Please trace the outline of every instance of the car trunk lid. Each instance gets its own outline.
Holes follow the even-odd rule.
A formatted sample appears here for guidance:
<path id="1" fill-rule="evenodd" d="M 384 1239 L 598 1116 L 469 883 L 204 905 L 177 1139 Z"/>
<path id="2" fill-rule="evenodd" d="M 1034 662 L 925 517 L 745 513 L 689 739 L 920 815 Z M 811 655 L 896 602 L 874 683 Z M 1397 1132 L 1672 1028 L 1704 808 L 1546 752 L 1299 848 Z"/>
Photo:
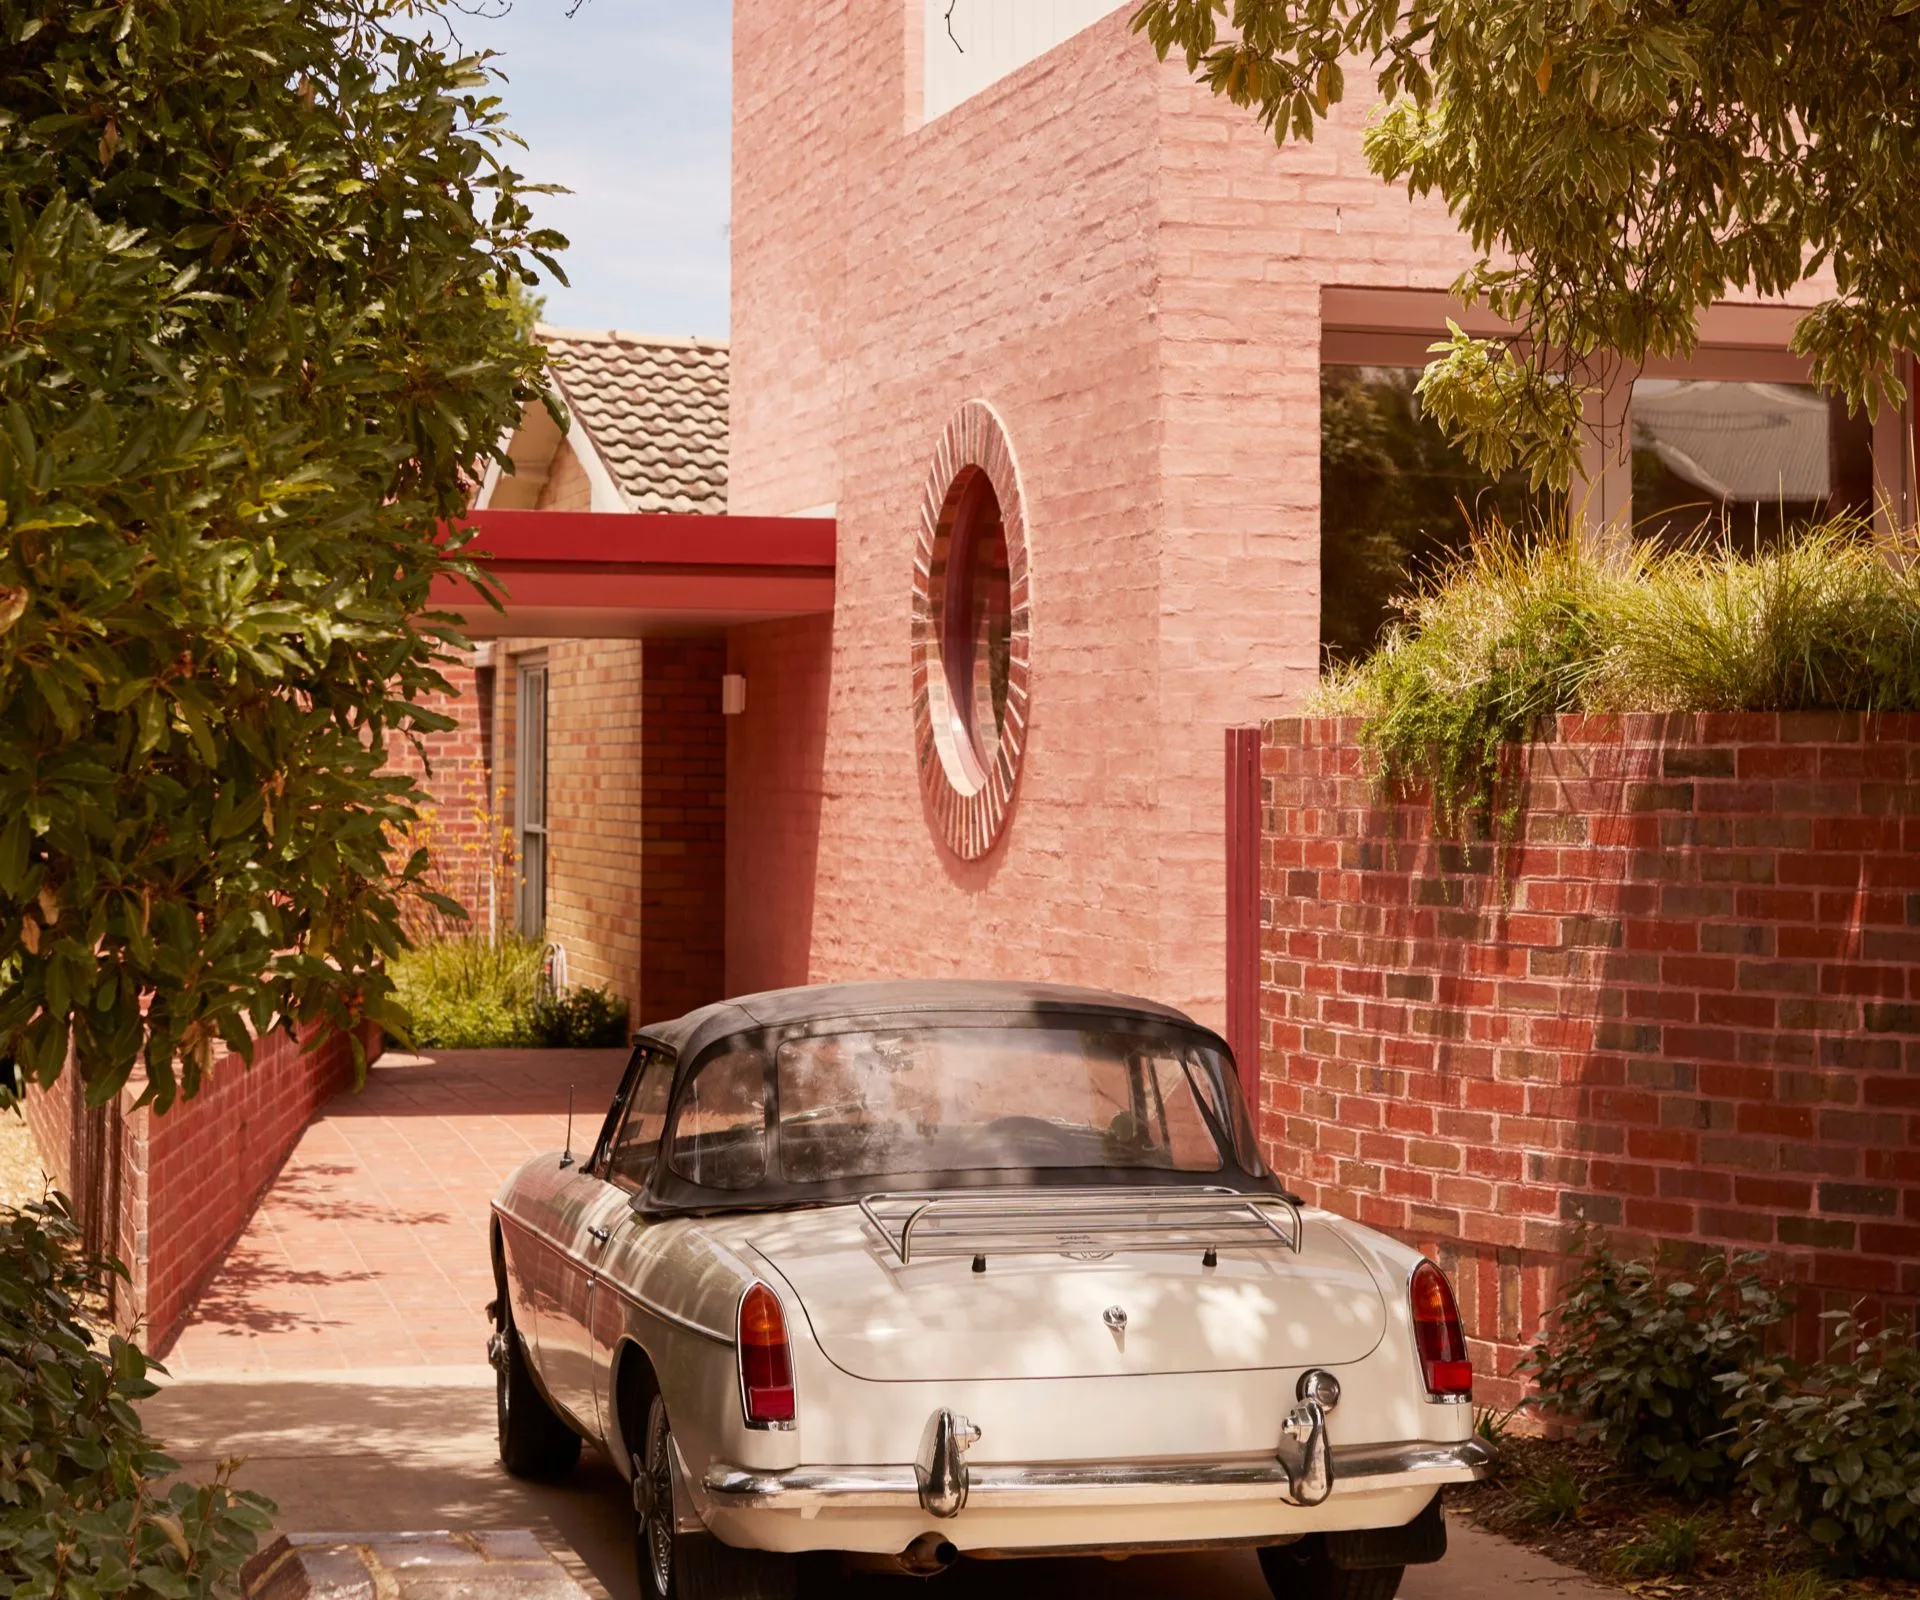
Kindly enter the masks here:
<path id="1" fill-rule="evenodd" d="M 752 1244 L 796 1292 L 811 1330 L 828 1360 L 857 1377 L 881 1381 L 1008 1379 L 1225 1371 L 1345 1364 L 1365 1358 L 1384 1336 L 1387 1312 L 1368 1268 L 1328 1224 L 1307 1219 L 1300 1248 L 1224 1246 L 1210 1266 L 1202 1251 L 1100 1250 L 1097 1238 L 1059 1254 L 990 1254 L 979 1271 L 965 1253 L 903 1262 L 855 1207 L 764 1215 L 751 1227 Z"/>

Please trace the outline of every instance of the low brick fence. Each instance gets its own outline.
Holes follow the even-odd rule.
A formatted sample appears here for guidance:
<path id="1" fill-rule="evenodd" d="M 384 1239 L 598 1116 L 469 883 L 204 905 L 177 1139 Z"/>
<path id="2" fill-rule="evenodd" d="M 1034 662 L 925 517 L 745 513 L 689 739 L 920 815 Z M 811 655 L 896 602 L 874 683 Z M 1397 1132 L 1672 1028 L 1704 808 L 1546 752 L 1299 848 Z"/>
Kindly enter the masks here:
<path id="1" fill-rule="evenodd" d="M 94 1240 L 128 1265 L 130 1281 L 116 1288 L 115 1318 L 122 1326 L 143 1323 L 145 1349 L 163 1354 L 309 1122 L 326 1102 L 353 1082 L 352 1055 L 347 1036 L 334 1033 L 305 1048 L 279 1032 L 258 1043 L 251 1068 L 220 1050 L 198 1095 L 158 1114 L 149 1107 L 128 1111 L 143 1087 L 136 1079 L 117 1105 L 90 1119 L 75 1103 L 77 1080 L 69 1073 L 49 1092 L 30 1091 L 25 1110 L 49 1173 L 63 1191 L 87 1190 L 104 1221 Z M 378 1031 L 364 1034 L 370 1056 L 379 1051 Z"/>
<path id="2" fill-rule="evenodd" d="M 1527 755 L 1526 808 L 1510 845 L 1436 841 L 1423 798 L 1383 796 L 1350 720 L 1285 718 L 1263 736 L 1261 1130 L 1274 1166 L 1312 1200 L 1430 1249 L 1454 1272 L 1480 1371 L 1506 1375 L 1554 1300 L 1577 1227 L 1602 1224 L 1628 1249 L 1761 1249 L 1799 1290 L 1799 1343 L 1817 1343 L 1819 1310 L 1865 1298 L 1873 1309 L 1920 1296 L 1920 716 L 1742 714 L 1562 719 Z"/>

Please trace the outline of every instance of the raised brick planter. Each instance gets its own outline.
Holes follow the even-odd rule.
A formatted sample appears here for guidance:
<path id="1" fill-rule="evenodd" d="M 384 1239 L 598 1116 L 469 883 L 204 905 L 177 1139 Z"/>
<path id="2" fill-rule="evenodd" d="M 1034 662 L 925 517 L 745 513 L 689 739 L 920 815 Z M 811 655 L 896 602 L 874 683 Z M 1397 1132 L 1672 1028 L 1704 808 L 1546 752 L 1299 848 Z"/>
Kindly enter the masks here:
<path id="1" fill-rule="evenodd" d="M 1603 1224 L 1629 1247 L 1766 1249 L 1801 1291 L 1800 1341 L 1816 1341 L 1819 1309 L 1865 1296 L 1876 1304 L 1920 1297 L 1920 721 L 1920 717 L 1743 714 L 1564 719 L 1528 753 L 1528 808 L 1512 847 L 1436 841 L 1421 797 L 1383 797 L 1350 721 L 1287 718 L 1267 725 L 1263 741 L 1261 1130 L 1274 1165 L 1314 1201 L 1427 1247 L 1454 1271 L 1481 1372 L 1505 1375 L 1551 1303 L 1574 1229 Z"/>

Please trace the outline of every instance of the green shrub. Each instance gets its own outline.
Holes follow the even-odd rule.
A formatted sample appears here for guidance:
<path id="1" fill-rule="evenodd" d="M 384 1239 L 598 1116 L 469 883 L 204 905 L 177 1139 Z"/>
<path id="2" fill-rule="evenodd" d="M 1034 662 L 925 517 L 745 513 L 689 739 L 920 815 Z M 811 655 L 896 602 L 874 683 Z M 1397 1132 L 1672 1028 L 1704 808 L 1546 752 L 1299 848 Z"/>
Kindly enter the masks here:
<path id="1" fill-rule="evenodd" d="M 530 1018 L 539 987 L 545 946 L 540 941 L 508 935 L 496 941 L 473 937 L 452 937 L 425 941 L 396 960 L 392 971 L 396 993 L 413 1018 L 412 1044 L 423 1049 L 527 1047 L 538 1042 Z"/>
<path id="2" fill-rule="evenodd" d="M 1517 749 L 1539 731 L 1543 717 L 1560 712 L 1862 710 L 1920 710 L 1920 541 L 1874 542 L 1865 523 L 1843 518 L 1748 557 L 1715 544 L 1603 553 L 1564 533 L 1516 534 L 1494 524 L 1475 539 L 1468 552 L 1403 604 L 1404 617 L 1373 655 L 1323 682 L 1314 709 L 1364 718 L 1363 739 L 1376 753 L 1384 782 L 1429 787 L 1437 830 L 1456 833 L 1470 817 L 1496 811 L 1510 830 L 1518 815 Z"/>
<path id="3" fill-rule="evenodd" d="M 577 986 L 558 997 L 544 996 L 535 1002 L 529 1020 L 535 1041 L 542 1046 L 581 1048 L 618 1046 L 628 1043 L 628 1002 L 609 993 L 606 989 Z"/>
<path id="4" fill-rule="evenodd" d="M 134 1343 L 116 1336 L 101 1341 L 89 1323 L 89 1296 L 105 1269 L 82 1261 L 75 1226 L 61 1201 L 0 1211 L 0 1591 L 15 1600 L 100 1600 L 192 1600 L 237 1593 L 239 1569 L 271 1522 L 272 1503 L 231 1487 L 226 1468 L 209 1485 L 176 1484 L 161 1494 L 153 1481 L 177 1469 L 141 1427 L 133 1404 L 155 1392 L 146 1359 Z"/>
<path id="5" fill-rule="evenodd" d="M 1774 1291 L 1750 1271 L 1735 1279 L 1733 1266 L 1751 1268 L 1761 1257 L 1710 1258 L 1692 1278 L 1670 1277 L 1644 1262 L 1620 1262 L 1603 1243 L 1590 1251 L 1580 1275 L 1562 1301 L 1553 1326 L 1520 1364 L 1537 1379 L 1546 1408 L 1570 1418 L 1609 1451 L 1624 1469 L 1693 1496 L 1729 1488 L 1734 1477 L 1727 1377 L 1746 1371 L 1763 1357 L 1766 1330 L 1783 1320 L 1788 1310 Z"/>
<path id="6" fill-rule="evenodd" d="M 510 936 L 491 942 L 482 938 L 454 937 L 425 941 L 399 959 L 393 970 L 396 992 L 413 1017 L 413 1045 L 423 1049 L 614 1046 L 628 1042 L 628 1004 L 603 988 L 574 987 L 558 997 L 540 993 L 546 947 L 538 940 Z"/>
<path id="7" fill-rule="evenodd" d="M 1784 1361 L 1759 1365 L 1730 1387 L 1741 1487 L 1752 1494 L 1755 1514 L 1774 1529 L 1797 1529 L 1839 1566 L 1920 1580 L 1920 1344 L 1907 1328 L 1886 1328 L 1868 1333 L 1853 1316 L 1839 1316 L 1827 1360 L 1809 1369 Z"/>

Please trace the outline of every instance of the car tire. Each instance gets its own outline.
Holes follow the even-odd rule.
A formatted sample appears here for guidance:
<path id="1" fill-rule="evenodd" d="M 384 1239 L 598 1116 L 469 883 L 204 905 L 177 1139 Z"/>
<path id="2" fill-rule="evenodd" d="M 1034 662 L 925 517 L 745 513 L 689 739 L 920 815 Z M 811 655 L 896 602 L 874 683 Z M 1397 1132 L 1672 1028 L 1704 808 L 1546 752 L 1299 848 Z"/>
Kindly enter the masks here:
<path id="1" fill-rule="evenodd" d="M 578 1462 L 582 1440 L 552 1409 L 533 1378 L 525 1350 L 503 1294 L 495 1338 L 496 1404 L 499 1455 L 504 1468 L 515 1477 L 548 1482 L 566 1476 Z"/>
<path id="2" fill-rule="evenodd" d="M 1321 1538 L 1311 1535 L 1293 1544 L 1260 1548 L 1258 1558 L 1262 1573 L 1275 1600 L 1394 1600 L 1405 1570 L 1401 1565 L 1349 1570 L 1334 1565 Z"/>
<path id="3" fill-rule="evenodd" d="M 642 1600 L 798 1600 L 799 1564 L 794 1556 L 729 1546 L 708 1533 L 683 1533 L 675 1527 L 671 1462 L 671 1431 L 663 1398 L 656 1391 L 647 1400 L 641 1451 L 630 1451 L 635 1547 Z"/>

